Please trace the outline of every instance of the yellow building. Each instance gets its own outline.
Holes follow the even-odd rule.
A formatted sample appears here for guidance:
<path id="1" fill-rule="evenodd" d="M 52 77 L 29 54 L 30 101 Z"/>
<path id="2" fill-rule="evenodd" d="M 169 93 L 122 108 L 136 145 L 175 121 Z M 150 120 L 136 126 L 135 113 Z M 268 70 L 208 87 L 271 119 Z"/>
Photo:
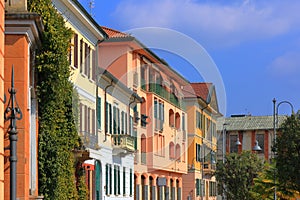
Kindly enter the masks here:
<path id="1" fill-rule="evenodd" d="M 78 130 L 83 142 L 84 150 L 76 152 L 79 156 L 78 159 L 85 169 L 86 181 L 89 191 L 90 199 L 112 199 L 116 198 L 129 199 L 133 199 L 134 186 L 133 182 L 134 170 L 134 148 L 133 127 L 134 107 L 141 102 L 141 98 L 121 82 L 111 73 L 98 67 L 98 44 L 102 42 L 107 36 L 103 30 L 76 0 L 52 0 L 53 4 L 66 20 L 66 26 L 73 30 L 74 36 L 71 41 L 71 46 L 69 59 L 72 75 L 70 79 L 73 83 L 78 94 L 79 105 L 73 104 L 78 107 L 78 115 L 79 121 Z"/>
<path id="2" fill-rule="evenodd" d="M 216 168 L 216 159 L 215 157 L 217 149 L 217 142 L 216 121 L 217 117 L 222 116 L 219 112 L 215 89 L 214 85 L 210 83 L 191 83 L 191 85 L 184 88 L 185 102 L 187 108 L 188 124 L 188 174 L 183 176 L 183 182 L 185 186 L 183 189 L 183 199 L 216 199 L 217 194 L 216 185 L 216 180 L 213 174 Z"/>

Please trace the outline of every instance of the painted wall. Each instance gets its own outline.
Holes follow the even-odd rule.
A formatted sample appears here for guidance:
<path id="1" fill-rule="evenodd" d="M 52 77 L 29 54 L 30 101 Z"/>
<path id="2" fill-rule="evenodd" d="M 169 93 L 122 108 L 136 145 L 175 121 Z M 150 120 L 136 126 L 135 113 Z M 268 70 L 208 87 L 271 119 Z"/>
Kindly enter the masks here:
<path id="1" fill-rule="evenodd" d="M 17 100 L 20 108 L 23 114 L 23 119 L 17 122 L 18 133 L 17 152 L 17 156 L 18 160 L 17 167 L 17 197 L 21 200 L 29 199 L 29 179 L 30 181 L 29 172 L 30 148 L 29 134 L 30 136 L 30 117 L 28 97 L 29 91 L 29 46 L 28 41 L 26 35 L 5 35 L 5 70 L 4 68 L 5 75 L 5 93 L 8 99 L 9 97 L 8 89 L 11 88 L 11 68 L 13 64 L 15 67 L 15 87 L 17 91 Z M 8 134 L 6 131 L 5 136 L 5 156 L 6 158 L 4 162 L 5 172 L 5 199 L 9 199 L 10 192 L 9 175 L 10 171 L 9 164 L 9 157 L 10 153 L 8 148 L 9 146 L 9 141 Z M 6 130 L 9 126 L 10 122 L 6 120 L 5 125 Z"/>
<path id="2" fill-rule="evenodd" d="M 0 0 L 0 113 L 4 113 L 4 17 L 5 13 L 4 8 L 4 0 Z M 4 121 L 3 114 L 1 114 L 0 117 L 0 200 L 4 200 Z"/>

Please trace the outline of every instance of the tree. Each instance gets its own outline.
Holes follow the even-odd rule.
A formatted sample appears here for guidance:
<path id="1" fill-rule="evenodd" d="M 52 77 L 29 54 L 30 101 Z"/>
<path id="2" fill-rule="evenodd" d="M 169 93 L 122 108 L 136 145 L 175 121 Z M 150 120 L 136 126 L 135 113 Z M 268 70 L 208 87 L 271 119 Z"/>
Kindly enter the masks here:
<path id="1" fill-rule="evenodd" d="M 282 200 L 295 198 L 296 193 L 288 188 L 284 187 L 282 183 L 280 182 L 279 181 L 277 174 L 274 177 L 274 173 L 276 173 L 275 162 L 271 163 L 273 164 L 265 163 L 265 165 L 263 171 L 259 173 L 257 178 L 254 178 L 254 183 L 253 187 L 251 191 L 253 197 L 258 200 L 264 199 L 265 200 L 273 200 L 274 198 L 274 194 L 275 188 L 274 186 L 276 183 L 276 190 L 277 200 L 282 199 Z M 274 179 L 276 176 L 275 184 L 274 183 Z"/>
<path id="2" fill-rule="evenodd" d="M 262 170 L 263 164 L 261 159 L 259 159 L 257 155 L 249 151 L 245 151 L 240 154 L 233 153 L 226 155 L 225 163 L 218 163 L 215 175 L 219 183 L 219 187 L 221 187 L 224 195 L 226 196 L 228 200 L 234 199 L 245 200 L 252 199 L 250 191 L 253 184 L 253 180 L 258 174 Z"/>
<path id="3" fill-rule="evenodd" d="M 276 165 L 278 177 L 284 187 L 288 188 L 292 191 L 296 191 L 300 192 L 300 121 L 297 115 L 293 115 L 288 117 L 281 126 L 279 132 L 275 146 L 275 149 L 277 153 L 276 160 Z"/>
<path id="4" fill-rule="evenodd" d="M 80 139 L 78 135 L 74 114 L 72 107 L 73 85 L 69 80 L 70 72 L 68 57 L 71 37 L 73 33 L 70 29 L 66 28 L 63 17 L 59 14 L 53 6 L 51 0 L 28 0 L 28 11 L 37 13 L 41 15 L 44 27 L 44 31 L 42 37 L 42 46 L 36 57 L 37 67 L 36 65 L 38 81 L 37 84 L 37 89 L 39 104 L 38 110 L 39 114 L 39 142 L 38 155 L 39 177 L 39 190 L 40 194 L 44 195 L 44 199 L 57 199 L 61 200 L 76 199 L 80 199 L 77 189 L 79 188 L 82 198 L 86 199 L 83 188 L 76 185 L 75 170 L 75 160 L 72 151 L 80 146 Z"/>

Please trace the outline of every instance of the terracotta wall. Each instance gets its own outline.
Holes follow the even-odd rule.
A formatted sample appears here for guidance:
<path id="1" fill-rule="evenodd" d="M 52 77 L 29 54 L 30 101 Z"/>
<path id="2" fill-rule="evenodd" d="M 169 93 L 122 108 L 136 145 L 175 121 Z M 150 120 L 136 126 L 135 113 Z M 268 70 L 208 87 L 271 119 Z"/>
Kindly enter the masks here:
<path id="1" fill-rule="evenodd" d="M 17 197 L 21 200 L 29 199 L 29 166 L 30 162 L 29 141 L 29 120 L 30 115 L 28 107 L 28 85 L 29 79 L 28 81 L 29 52 L 28 43 L 26 35 L 5 35 L 5 66 L 4 70 L 5 78 L 5 93 L 8 100 L 9 96 L 8 90 L 11 86 L 11 71 L 12 65 L 14 65 L 15 71 L 15 87 L 17 91 L 16 97 L 20 108 L 23 114 L 23 118 L 19 121 L 17 121 L 18 138 L 17 145 Z M 10 153 L 8 148 L 9 146 L 9 140 L 7 132 L 5 132 L 4 142 L 5 150 L 4 168 L 5 178 L 4 180 L 5 184 L 5 199 L 9 199 L 10 184 L 9 186 L 10 178 L 9 155 Z M 8 120 L 5 124 L 5 131 L 10 124 Z"/>
<path id="2" fill-rule="evenodd" d="M 4 109 L 4 12 L 4 1 L 0 0 L 0 114 L 0 163 L 0 200 L 4 200 L 4 145 L 4 140 L 3 142 L 4 136 L 4 121 L 3 117 Z"/>

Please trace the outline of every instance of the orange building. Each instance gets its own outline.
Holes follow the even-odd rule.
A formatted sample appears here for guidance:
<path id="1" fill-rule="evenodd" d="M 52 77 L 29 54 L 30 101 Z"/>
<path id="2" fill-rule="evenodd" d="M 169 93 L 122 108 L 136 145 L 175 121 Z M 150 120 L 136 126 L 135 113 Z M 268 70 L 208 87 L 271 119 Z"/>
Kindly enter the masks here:
<path id="1" fill-rule="evenodd" d="M 141 200 L 156 199 L 160 200 L 167 199 L 182 199 L 182 175 L 187 173 L 186 132 L 186 113 L 184 109 L 182 87 L 190 83 L 185 79 L 136 39 L 131 36 L 109 28 L 103 27 L 109 38 L 101 43 L 99 47 L 99 66 L 106 69 L 115 76 L 123 83 L 134 91 L 143 98 L 143 102 L 135 107 L 133 130 L 135 138 L 135 148 L 134 185 L 135 183 L 134 199 L 143 199 Z"/>
<path id="2" fill-rule="evenodd" d="M 0 200 L 4 200 L 4 118 L 4 114 L 3 116 L 4 110 L 4 61 L 4 17 L 5 13 L 4 6 L 4 1 L 0 0 L 0 67 L 0 116 Z"/>
<path id="3" fill-rule="evenodd" d="M 36 199 L 41 199 L 38 195 L 37 149 L 38 124 L 37 119 L 37 103 L 35 91 L 35 79 L 33 62 L 36 48 L 39 46 L 39 40 L 42 29 L 42 25 L 40 17 L 36 14 L 31 13 L 27 13 L 27 1 L 6 1 L 5 7 L 6 11 L 5 18 L 5 37 L 4 60 L 4 74 L 4 92 L 1 90 L 5 95 L 6 99 L 5 109 L 8 105 L 10 95 L 7 90 L 11 88 L 11 74 L 13 64 L 15 69 L 14 84 L 17 91 L 16 98 L 23 115 L 22 119 L 17 122 L 18 139 L 17 144 L 17 170 L 16 197 L 21 200 Z M 4 192 L 0 191 L 0 195 L 4 194 L 4 199 L 10 199 L 10 163 L 9 159 L 10 153 L 9 147 L 10 145 L 9 136 L 7 131 L 10 124 L 10 120 L 6 120 L 4 126 Z M 3 187 L 3 179 L 0 173 L 1 183 Z"/>

